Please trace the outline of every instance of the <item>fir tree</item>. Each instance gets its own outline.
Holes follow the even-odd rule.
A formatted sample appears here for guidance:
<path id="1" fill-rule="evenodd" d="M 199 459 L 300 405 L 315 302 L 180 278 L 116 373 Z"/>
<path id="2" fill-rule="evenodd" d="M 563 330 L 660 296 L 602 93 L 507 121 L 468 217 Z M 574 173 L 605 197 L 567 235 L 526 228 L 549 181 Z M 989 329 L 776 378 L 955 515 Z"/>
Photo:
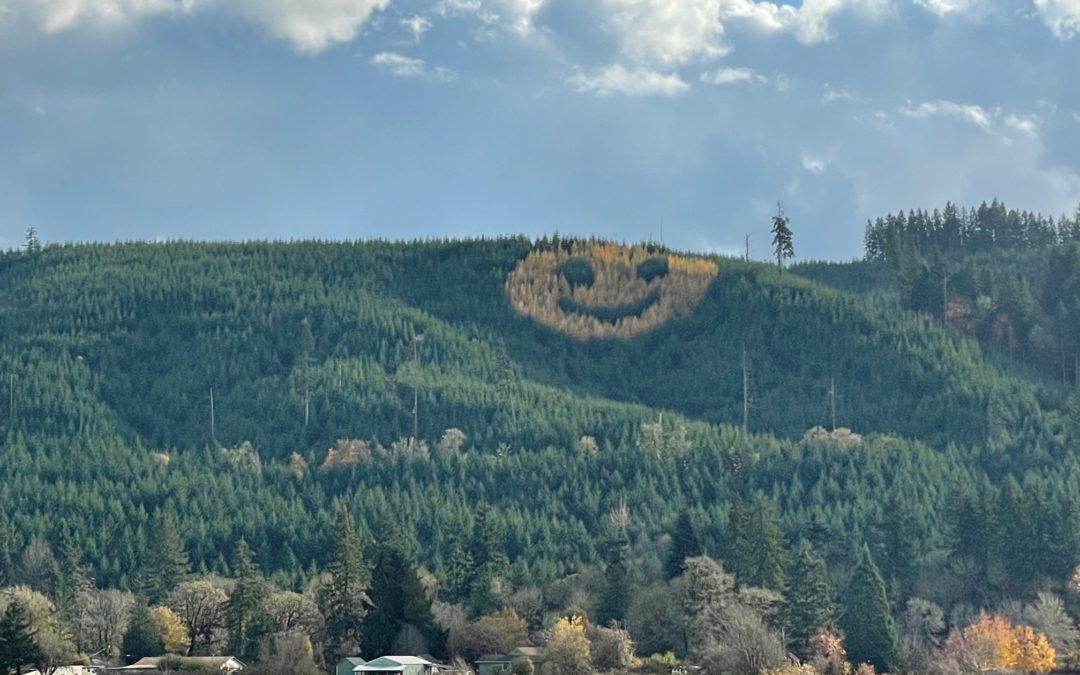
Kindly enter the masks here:
<path id="1" fill-rule="evenodd" d="M 672 579 L 681 575 L 685 569 L 685 558 L 701 555 L 703 551 L 703 547 L 693 526 L 688 512 L 684 510 L 680 514 L 676 523 L 671 542 L 671 548 L 665 566 L 665 574 L 667 579 Z"/>
<path id="2" fill-rule="evenodd" d="M 788 576 L 789 584 L 783 608 L 783 618 L 788 637 L 799 654 L 806 655 L 809 640 L 821 630 L 831 628 L 836 620 L 836 610 L 824 560 L 815 553 L 809 544 L 804 544 L 792 562 Z"/>
<path id="3" fill-rule="evenodd" d="M 614 526 L 607 540 L 605 548 L 606 565 L 605 572 L 605 584 L 596 609 L 596 623 L 602 625 L 625 620 L 627 610 L 632 599 L 632 593 L 630 573 L 630 542 L 624 527 Z"/>
<path id="4" fill-rule="evenodd" d="M 843 624 L 849 656 L 854 663 L 871 662 L 879 672 L 887 672 L 896 662 L 898 638 L 883 580 L 871 556 L 868 548 L 864 545 L 859 552 L 857 562 L 849 585 L 844 609 Z"/>
<path id="5" fill-rule="evenodd" d="M 360 647 L 359 640 L 362 623 L 370 605 L 370 600 L 367 594 L 369 575 L 362 558 L 360 543 L 351 518 L 343 504 L 339 509 L 337 524 L 333 544 L 333 557 L 327 569 L 329 579 L 320 589 L 318 595 L 319 605 L 326 622 L 325 658 L 327 663 L 336 663 L 344 656 L 356 655 Z"/>
<path id="6" fill-rule="evenodd" d="M 159 509 L 155 514 L 151 523 L 151 532 L 147 549 L 143 552 L 145 560 L 141 580 L 142 590 L 152 604 L 160 604 L 176 586 L 187 577 L 190 572 L 188 556 L 174 516 L 170 511 Z"/>
<path id="7" fill-rule="evenodd" d="M 260 573 L 250 548 L 242 537 L 237 543 L 233 559 L 233 572 L 236 583 L 227 603 L 225 614 L 225 625 L 228 631 L 228 648 L 231 653 L 238 656 L 242 659 L 252 661 L 258 656 L 261 639 L 265 636 L 267 629 L 263 609 L 263 601 L 267 594 L 267 585 Z"/>
<path id="8" fill-rule="evenodd" d="M 139 597 L 136 601 L 129 621 L 128 628 L 122 639 L 122 654 L 125 661 L 130 664 L 144 657 L 161 655 L 164 651 L 164 645 L 152 618 L 151 612 L 143 599 Z"/>
<path id="9" fill-rule="evenodd" d="M 783 591 L 785 583 L 786 556 L 784 550 L 778 512 L 774 503 L 762 494 L 757 494 L 749 505 L 737 498 L 732 507 L 728 534 L 729 554 L 726 560 L 741 586 L 753 586 Z"/>
<path id="10" fill-rule="evenodd" d="M 470 551 L 472 567 L 469 584 L 470 592 L 469 609 L 474 617 L 492 613 L 501 607 L 501 601 L 493 594 L 493 586 L 497 580 L 504 578 L 509 571 L 509 562 L 505 552 L 505 535 L 490 506 L 483 503 L 476 508 Z"/>
<path id="11" fill-rule="evenodd" d="M 782 271 L 784 260 L 794 256 L 793 241 L 793 236 L 789 226 L 789 219 L 784 213 L 779 202 L 777 214 L 772 217 L 772 227 L 774 253 L 776 257 L 778 266 Z"/>
<path id="12" fill-rule="evenodd" d="M 35 639 L 37 631 L 31 629 L 31 621 L 24 607 L 18 601 L 12 600 L 0 619 L 0 673 L 7 674 L 13 670 L 19 674 L 23 665 L 37 665 L 43 658 L 43 654 Z"/>
<path id="13" fill-rule="evenodd" d="M 412 626 L 427 640 L 427 651 L 440 656 L 445 652 L 445 635 L 438 626 L 431 611 L 431 604 L 420 581 L 416 568 L 398 544 L 390 543 L 379 546 L 374 557 L 370 595 L 372 608 L 363 623 L 360 655 L 369 660 L 388 653 L 392 653 L 396 641 L 404 628 Z"/>

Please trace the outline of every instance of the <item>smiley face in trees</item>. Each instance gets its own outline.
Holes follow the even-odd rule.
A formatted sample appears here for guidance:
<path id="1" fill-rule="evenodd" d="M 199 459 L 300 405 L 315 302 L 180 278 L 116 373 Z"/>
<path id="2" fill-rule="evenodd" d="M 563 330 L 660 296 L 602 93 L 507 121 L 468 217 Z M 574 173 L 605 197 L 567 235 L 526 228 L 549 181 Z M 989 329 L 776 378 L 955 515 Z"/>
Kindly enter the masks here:
<path id="1" fill-rule="evenodd" d="M 583 340 L 602 338 L 630 338 L 657 327 L 674 316 L 687 312 L 701 300 L 718 271 L 717 264 L 708 260 L 658 253 L 645 246 L 624 246 L 610 243 L 589 242 L 575 244 L 568 248 L 531 252 L 510 274 L 506 283 L 507 293 L 515 310 L 545 325 Z"/>

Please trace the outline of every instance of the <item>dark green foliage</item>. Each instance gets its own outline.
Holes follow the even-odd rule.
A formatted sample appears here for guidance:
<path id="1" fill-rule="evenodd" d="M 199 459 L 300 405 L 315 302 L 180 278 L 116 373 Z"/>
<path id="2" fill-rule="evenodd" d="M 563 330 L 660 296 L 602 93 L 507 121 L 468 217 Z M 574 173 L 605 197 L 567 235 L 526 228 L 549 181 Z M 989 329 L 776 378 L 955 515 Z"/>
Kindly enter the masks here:
<path id="1" fill-rule="evenodd" d="M 470 615 L 476 617 L 492 613 L 501 608 L 501 601 L 493 594 L 493 584 L 499 579 L 505 578 L 509 572 L 510 566 L 506 551 L 505 533 L 495 513 L 488 504 L 482 503 L 476 508 L 471 542 L 469 550 L 470 571 L 468 577 Z"/>
<path id="2" fill-rule="evenodd" d="M 824 560 L 817 555 L 809 544 L 803 544 L 793 559 L 788 574 L 789 581 L 782 610 L 783 622 L 787 632 L 787 636 L 797 653 L 804 657 L 808 654 L 809 640 L 820 631 L 832 628 L 836 622 L 837 612 Z"/>
<path id="3" fill-rule="evenodd" d="M 150 533 L 141 552 L 142 563 L 140 591 L 144 593 L 152 604 L 160 604 L 176 586 L 186 577 L 190 570 L 187 554 L 175 517 L 171 512 L 161 509 L 156 512 L 151 521 Z"/>
<path id="4" fill-rule="evenodd" d="M 685 571 L 685 558 L 703 555 L 702 545 L 687 511 L 683 510 L 679 514 L 671 540 L 671 547 L 665 565 L 665 575 L 668 580 L 678 577 Z"/>
<path id="5" fill-rule="evenodd" d="M 18 601 L 11 601 L 0 619 L 0 673 L 6 675 L 10 672 L 20 673 L 23 666 L 39 664 L 43 656 L 42 652 L 35 641 L 35 632 L 31 628 L 30 619 L 26 611 Z"/>
<path id="6" fill-rule="evenodd" d="M 656 278 L 660 278 L 666 276 L 668 272 L 668 258 L 665 256 L 658 256 L 648 258 L 638 266 L 637 272 L 637 276 L 645 282 L 649 282 Z"/>
<path id="7" fill-rule="evenodd" d="M 605 544 L 605 562 L 604 583 L 595 612 L 595 623 L 604 627 L 612 622 L 623 622 L 632 599 L 633 588 L 631 582 L 631 558 L 630 543 L 624 526 L 613 526 Z"/>
<path id="8" fill-rule="evenodd" d="M 595 280 L 595 274 L 589 261 L 581 258 L 571 258 L 565 262 L 560 266 L 559 271 L 572 288 L 579 285 L 586 286 L 592 286 Z"/>
<path id="9" fill-rule="evenodd" d="M 843 625 L 849 659 L 854 663 L 872 663 L 879 672 L 886 672 L 896 663 L 897 651 L 897 633 L 883 581 L 867 547 L 863 546 L 857 555 L 857 562 L 847 590 L 843 615 Z"/>
<path id="10" fill-rule="evenodd" d="M 404 628 L 410 626 L 418 631 L 427 642 L 427 652 L 440 657 L 446 657 L 446 635 L 438 626 L 432 614 L 431 603 L 419 579 L 415 566 L 398 546 L 391 543 L 378 546 L 374 556 L 370 594 L 372 608 L 365 618 L 361 638 L 361 656 L 368 660 L 387 654 L 394 653 L 395 643 Z"/>
<path id="11" fill-rule="evenodd" d="M 237 543 L 233 556 L 232 570 L 235 583 L 225 611 L 225 626 L 228 632 L 228 651 L 242 660 L 253 661 L 258 656 L 261 642 L 268 630 L 263 604 L 269 592 L 268 585 L 262 577 L 254 560 L 252 552 L 246 541 L 242 537 Z"/>
<path id="12" fill-rule="evenodd" d="M 860 298 L 763 265 L 717 258 L 720 273 L 696 310 L 634 340 L 578 342 L 516 315 L 505 298 L 505 277 L 535 246 L 524 237 L 477 241 L 50 246 L 33 255 L 0 254 L 0 504 L 0 576 L 14 584 L 22 572 L 21 553 L 38 537 L 58 553 L 62 577 L 71 576 L 62 543 L 69 536 L 99 585 L 140 589 L 160 598 L 189 569 L 227 572 L 234 544 L 244 537 L 268 578 L 296 589 L 331 562 L 337 504 L 346 504 L 365 538 L 383 513 L 393 513 L 414 561 L 435 572 L 449 600 L 472 601 L 474 612 L 502 606 L 494 578 L 533 583 L 604 563 L 605 516 L 623 495 L 634 508 L 634 556 L 659 549 L 658 537 L 691 504 L 703 549 L 729 558 L 727 531 L 735 496 L 762 493 L 776 504 L 782 534 L 810 538 L 831 566 L 845 565 L 847 549 L 864 536 L 879 554 L 889 535 L 881 500 L 897 485 L 915 524 L 915 571 L 942 546 L 951 547 L 950 567 L 974 604 L 1038 585 L 1035 575 L 1059 579 L 1076 541 L 1063 520 L 1080 498 L 1069 477 L 1080 472 L 1076 432 L 1065 408 L 1066 392 L 958 333 L 957 326 L 899 311 L 874 279 L 889 276 L 883 263 L 859 263 L 845 289 L 872 293 Z M 973 298 L 1000 287 L 1011 308 L 1018 361 L 1035 360 L 1017 325 L 1050 331 L 1053 349 L 1080 331 L 1071 323 L 1077 265 L 1068 249 L 1058 247 L 1053 270 L 1063 292 L 1033 277 L 1020 284 L 949 262 L 949 297 Z M 967 523 L 985 530 L 996 507 L 998 486 L 1010 475 L 1041 498 L 1020 500 L 1023 515 L 1041 519 L 1026 541 L 1048 561 L 1008 590 L 999 577 L 1008 548 L 995 527 L 954 542 L 946 501 L 956 487 L 979 495 Z M 826 421 L 825 387 L 835 376 L 841 422 L 866 435 L 854 446 L 799 439 L 809 427 Z M 687 451 L 660 457 L 639 444 L 642 422 L 655 422 L 662 408 L 665 429 L 686 428 Z M 357 465 L 319 471 L 328 449 L 342 438 L 367 440 L 371 457 Z M 216 438 L 229 449 L 250 441 L 259 463 L 239 462 L 210 442 L 209 389 L 214 388 Z M 740 431 L 743 344 L 751 372 L 751 437 Z M 390 444 L 412 434 L 412 391 L 420 391 L 419 435 L 431 452 Z M 451 426 L 467 437 L 453 452 L 436 448 L 436 440 Z M 1074 378 L 1068 350 L 1055 356 L 1055 381 Z M 910 572 L 882 564 L 891 586 Z M 596 454 L 577 451 L 582 436 L 595 440 Z M 1041 316 L 1051 304 L 1064 308 L 1049 325 Z M 822 280 L 844 286 L 841 272 L 830 268 Z M 1042 269 L 1041 253 L 1028 251 L 1031 270 Z M 423 333 L 416 364 L 408 345 Z M 70 599 L 71 582 L 63 578 L 57 590 Z"/>
<path id="13" fill-rule="evenodd" d="M 731 507 L 727 540 L 728 547 L 724 559 L 727 567 L 734 573 L 739 584 L 781 591 L 785 588 L 785 569 L 787 564 L 777 506 L 760 492 L 748 504 L 738 498 Z"/>
<path id="14" fill-rule="evenodd" d="M 127 632 L 123 635 L 122 648 L 122 654 L 126 663 L 133 663 L 144 657 L 162 655 L 164 651 L 164 646 L 155 626 L 149 608 L 141 598 L 136 601 L 130 618 Z"/>
<path id="15" fill-rule="evenodd" d="M 318 595 L 319 607 L 325 619 L 325 663 L 337 663 L 341 657 L 356 654 L 360 647 L 361 626 L 370 605 L 368 594 L 369 573 L 363 562 L 360 543 L 349 513 L 343 505 L 338 507 L 338 515 L 332 543 L 333 554 L 327 569 L 329 579 L 320 589 Z"/>
<path id="16" fill-rule="evenodd" d="M 580 314 L 594 317 L 600 320 L 613 323 L 624 317 L 639 316 L 659 300 L 659 292 L 653 292 L 632 303 L 611 307 L 589 306 L 583 305 L 567 297 L 559 297 L 558 306 L 563 312 Z"/>
<path id="17" fill-rule="evenodd" d="M 773 235 L 772 243 L 778 266 L 782 269 L 784 260 L 794 256 L 793 241 L 793 234 L 789 227 L 790 220 L 784 213 L 779 203 L 777 214 L 772 217 L 772 226 L 771 231 Z"/>

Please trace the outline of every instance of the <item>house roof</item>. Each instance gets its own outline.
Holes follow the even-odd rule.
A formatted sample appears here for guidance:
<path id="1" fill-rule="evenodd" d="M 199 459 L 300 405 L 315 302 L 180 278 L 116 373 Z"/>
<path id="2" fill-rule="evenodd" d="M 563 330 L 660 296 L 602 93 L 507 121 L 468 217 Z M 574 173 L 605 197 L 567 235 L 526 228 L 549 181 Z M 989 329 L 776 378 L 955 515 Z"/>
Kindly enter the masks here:
<path id="1" fill-rule="evenodd" d="M 182 662 L 189 664 L 220 669 L 230 662 L 234 662 L 241 668 L 245 667 L 243 663 L 234 657 L 230 656 L 199 656 L 195 657 L 179 657 Z M 109 669 L 116 671 L 156 671 L 161 662 L 169 657 L 145 657 L 130 665 L 124 667 Z"/>
<path id="2" fill-rule="evenodd" d="M 363 665 L 367 663 L 363 658 L 359 657 L 344 657 L 338 664 L 347 662 L 354 666 Z"/>
<path id="3" fill-rule="evenodd" d="M 512 657 L 508 655 L 496 654 L 486 654 L 479 657 L 476 662 L 477 664 L 482 663 L 503 662 L 512 660 Z"/>
<path id="4" fill-rule="evenodd" d="M 546 653 L 546 649 L 539 647 L 523 646 L 516 648 L 510 652 L 509 656 L 521 656 L 539 658 L 543 658 Z"/>
<path id="5" fill-rule="evenodd" d="M 392 655 L 381 657 L 355 667 L 352 672 L 366 672 L 395 671 L 407 666 L 417 665 L 424 666 L 433 666 L 436 665 L 422 658 L 413 656 L 402 656 Z"/>

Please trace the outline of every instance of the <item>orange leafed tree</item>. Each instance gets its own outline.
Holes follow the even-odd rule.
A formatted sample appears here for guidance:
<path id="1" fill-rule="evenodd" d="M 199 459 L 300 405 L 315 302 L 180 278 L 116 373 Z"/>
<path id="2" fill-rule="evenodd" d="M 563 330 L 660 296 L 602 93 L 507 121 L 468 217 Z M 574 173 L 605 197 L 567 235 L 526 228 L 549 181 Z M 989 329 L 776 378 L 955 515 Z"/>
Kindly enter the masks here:
<path id="1" fill-rule="evenodd" d="M 945 657 L 956 661 L 969 671 L 987 671 L 1011 669 L 1029 672 L 1047 672 L 1055 666 L 1056 654 L 1044 635 L 1027 626 L 1013 626 L 1000 616 L 982 613 L 977 622 L 962 630 L 951 632 L 943 648 Z"/>

